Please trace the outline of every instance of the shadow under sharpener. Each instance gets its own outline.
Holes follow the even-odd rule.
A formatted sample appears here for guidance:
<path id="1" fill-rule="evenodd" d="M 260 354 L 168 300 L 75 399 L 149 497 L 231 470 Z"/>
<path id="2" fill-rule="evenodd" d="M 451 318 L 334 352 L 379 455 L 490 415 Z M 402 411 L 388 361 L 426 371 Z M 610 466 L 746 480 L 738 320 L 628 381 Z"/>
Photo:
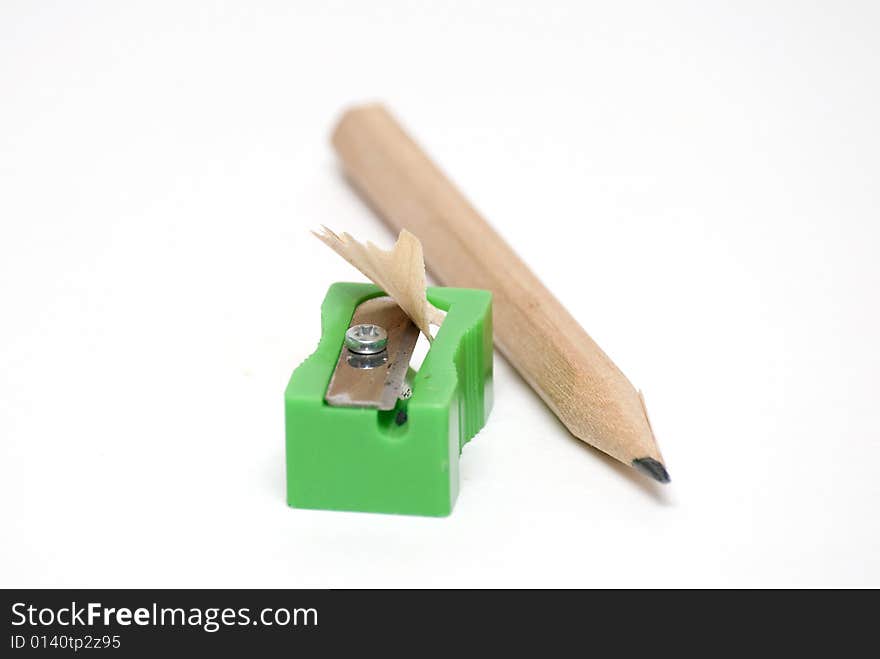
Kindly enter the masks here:
<path id="1" fill-rule="evenodd" d="M 385 294 L 373 284 L 337 283 L 330 287 L 321 307 L 322 335 L 317 350 L 294 371 L 285 392 L 287 491 L 288 505 L 299 508 L 443 516 L 450 515 L 459 490 L 459 456 L 464 445 L 483 427 L 491 410 L 493 362 L 491 293 L 481 290 L 438 287 L 427 288 L 429 302 L 448 313 L 412 383 L 412 397 L 397 401 L 395 409 L 384 411 L 366 408 L 334 407 L 325 403 L 325 393 L 343 347 L 343 337 L 359 304 Z"/>

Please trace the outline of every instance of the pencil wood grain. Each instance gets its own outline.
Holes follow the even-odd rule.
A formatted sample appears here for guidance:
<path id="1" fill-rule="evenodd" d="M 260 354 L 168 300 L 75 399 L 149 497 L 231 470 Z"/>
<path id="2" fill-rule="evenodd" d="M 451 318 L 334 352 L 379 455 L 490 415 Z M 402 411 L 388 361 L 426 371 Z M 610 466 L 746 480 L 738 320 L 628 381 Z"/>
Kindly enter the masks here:
<path id="1" fill-rule="evenodd" d="M 495 344 L 568 429 L 580 439 L 663 483 L 669 480 L 640 393 L 493 228 L 480 215 L 382 105 L 364 105 L 345 111 L 331 138 L 348 177 L 394 231 L 409 230 L 422 241 L 427 269 L 444 285 L 488 289 L 493 293 Z"/>

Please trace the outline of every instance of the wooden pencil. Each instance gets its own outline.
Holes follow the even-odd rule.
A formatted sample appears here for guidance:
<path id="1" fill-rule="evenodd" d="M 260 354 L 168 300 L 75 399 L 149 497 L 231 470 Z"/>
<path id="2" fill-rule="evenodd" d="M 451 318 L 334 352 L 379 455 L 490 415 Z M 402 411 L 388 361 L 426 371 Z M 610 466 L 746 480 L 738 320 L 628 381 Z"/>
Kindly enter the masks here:
<path id="1" fill-rule="evenodd" d="M 355 107 L 344 113 L 333 134 L 332 142 L 352 183 L 396 232 L 406 228 L 422 240 L 427 268 L 442 285 L 488 289 L 493 293 L 495 343 L 508 360 L 565 425 L 573 435 L 662 483 L 670 480 L 653 433 L 641 395 L 605 353 L 401 127 L 382 105 L 373 104 Z"/>

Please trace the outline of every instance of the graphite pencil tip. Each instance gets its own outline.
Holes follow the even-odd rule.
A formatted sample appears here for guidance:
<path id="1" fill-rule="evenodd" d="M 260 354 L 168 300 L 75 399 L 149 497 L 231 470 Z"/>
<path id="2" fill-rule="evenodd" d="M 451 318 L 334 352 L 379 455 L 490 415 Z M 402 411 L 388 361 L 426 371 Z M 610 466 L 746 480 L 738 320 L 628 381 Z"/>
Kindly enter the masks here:
<path id="1" fill-rule="evenodd" d="M 670 478 L 668 472 L 662 463 L 652 458 L 640 458 L 632 461 L 632 466 L 639 471 L 661 483 L 670 483 Z"/>

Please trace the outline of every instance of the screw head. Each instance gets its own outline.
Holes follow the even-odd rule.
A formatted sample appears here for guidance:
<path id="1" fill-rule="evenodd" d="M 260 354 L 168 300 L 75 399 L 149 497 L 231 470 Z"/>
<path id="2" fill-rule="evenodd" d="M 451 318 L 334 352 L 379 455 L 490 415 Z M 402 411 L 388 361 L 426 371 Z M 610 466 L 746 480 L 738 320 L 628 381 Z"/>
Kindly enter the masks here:
<path id="1" fill-rule="evenodd" d="M 386 330 L 377 325 L 371 324 L 361 324 L 350 327 L 346 332 L 344 342 L 345 347 L 353 353 L 365 355 L 376 354 L 385 351 L 388 339 Z"/>

